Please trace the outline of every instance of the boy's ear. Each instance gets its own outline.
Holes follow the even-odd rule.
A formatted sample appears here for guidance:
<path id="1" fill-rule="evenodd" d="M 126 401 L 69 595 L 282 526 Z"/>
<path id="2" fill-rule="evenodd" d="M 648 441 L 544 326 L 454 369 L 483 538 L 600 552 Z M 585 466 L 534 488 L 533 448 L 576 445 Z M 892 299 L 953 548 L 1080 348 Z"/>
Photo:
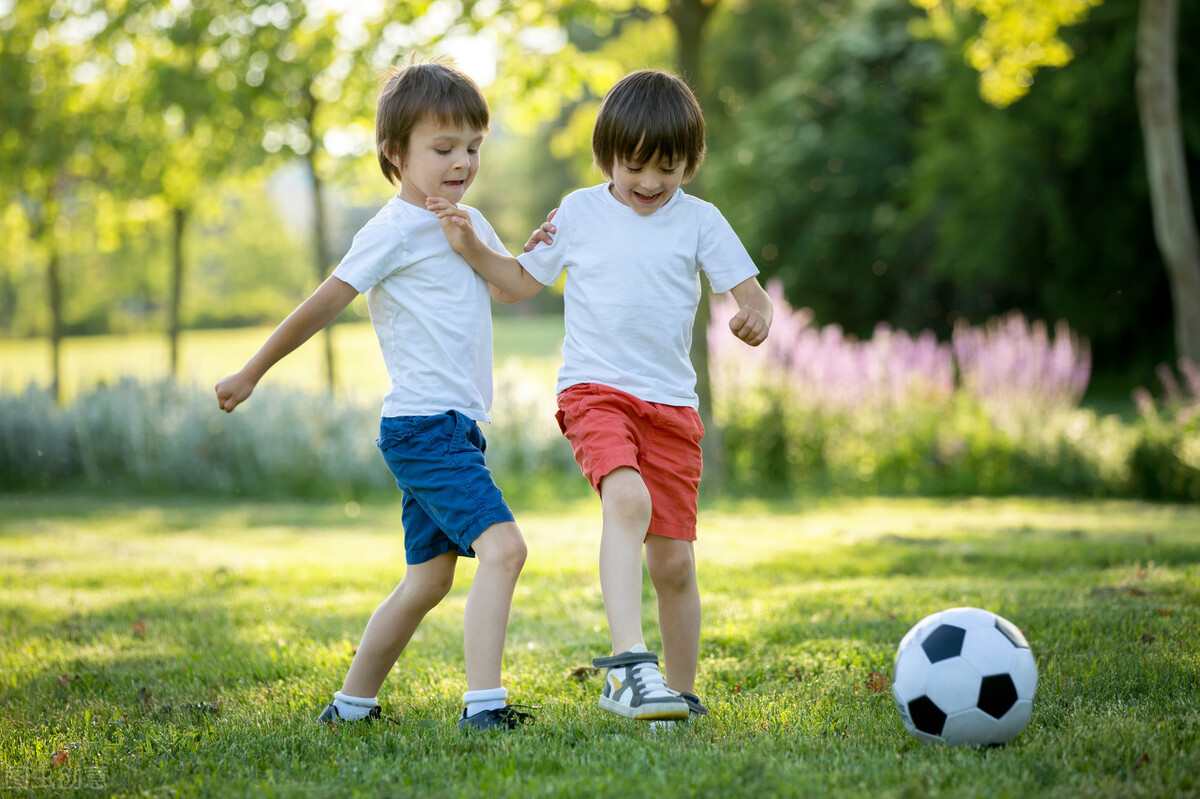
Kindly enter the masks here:
<path id="1" fill-rule="evenodd" d="M 381 146 L 381 150 L 389 162 L 399 171 L 402 167 L 403 155 L 398 148 L 394 147 L 390 141 L 385 141 Z"/>

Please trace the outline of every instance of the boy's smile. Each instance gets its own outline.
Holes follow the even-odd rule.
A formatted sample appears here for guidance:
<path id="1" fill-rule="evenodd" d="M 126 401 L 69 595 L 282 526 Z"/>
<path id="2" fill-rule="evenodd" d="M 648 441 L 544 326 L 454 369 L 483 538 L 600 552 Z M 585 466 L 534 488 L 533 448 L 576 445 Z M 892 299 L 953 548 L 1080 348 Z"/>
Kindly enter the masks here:
<path id="1" fill-rule="evenodd" d="M 392 159 L 401 172 L 401 199 L 424 209 L 427 197 L 440 197 L 456 204 L 460 201 L 476 176 L 479 166 L 479 150 L 484 137 L 483 131 L 447 125 L 428 117 L 413 128 L 405 154 Z"/>
<path id="2" fill-rule="evenodd" d="M 646 216 L 652 214 L 667 203 L 682 183 L 684 171 L 683 164 L 664 156 L 655 156 L 644 164 L 635 164 L 618 158 L 611 169 L 610 194 L 640 215 Z"/>

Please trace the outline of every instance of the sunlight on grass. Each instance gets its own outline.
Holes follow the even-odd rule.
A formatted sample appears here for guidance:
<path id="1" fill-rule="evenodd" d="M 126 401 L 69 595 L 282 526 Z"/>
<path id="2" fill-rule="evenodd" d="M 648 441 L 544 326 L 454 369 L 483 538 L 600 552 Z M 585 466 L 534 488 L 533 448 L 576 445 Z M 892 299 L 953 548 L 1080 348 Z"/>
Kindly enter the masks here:
<path id="1" fill-rule="evenodd" d="M 595 497 L 545 508 L 516 508 L 531 554 L 516 595 L 505 660 L 505 682 L 514 701 L 540 705 L 537 724 L 517 737 L 465 738 L 453 727 L 463 689 L 462 614 L 476 564 L 464 560 L 452 594 L 428 616 L 379 696 L 395 725 L 331 733 L 310 723 L 345 674 L 365 620 L 404 572 L 398 503 L 271 503 L 7 496 L 0 499 L 0 692 L 10 734 L 0 746 L 0 775 L 9 787 L 89 777 L 103 793 L 136 793 L 145 786 L 182 795 L 308 794 L 328 790 L 331 766 L 352 772 L 371 794 L 414 791 L 432 795 L 477 796 L 485 771 L 503 794 L 587 796 L 619 788 L 629 763 L 643 763 L 657 791 L 721 796 L 810 795 L 1182 795 L 1197 787 L 1188 767 L 1200 754 L 1200 539 L 1200 507 L 1042 500 L 825 500 L 808 503 L 726 503 L 702 510 L 697 558 L 705 615 L 698 689 L 713 713 L 703 724 L 664 737 L 595 710 L 598 679 L 583 668 L 609 648 L 596 567 L 600 518 Z M 963 604 L 990 607 L 1026 628 L 1042 678 L 1033 722 L 1008 748 L 986 752 L 924 748 L 904 733 L 888 693 L 871 689 L 871 674 L 889 675 L 896 643 L 910 625 L 930 611 Z M 658 646 L 653 594 L 646 580 L 644 603 L 648 643 Z M 51 754 L 73 742 L 71 773 L 46 770 Z M 672 747 L 671 769 L 662 766 L 663 742 Z M 1144 752 L 1152 768 L 1132 769 Z"/>

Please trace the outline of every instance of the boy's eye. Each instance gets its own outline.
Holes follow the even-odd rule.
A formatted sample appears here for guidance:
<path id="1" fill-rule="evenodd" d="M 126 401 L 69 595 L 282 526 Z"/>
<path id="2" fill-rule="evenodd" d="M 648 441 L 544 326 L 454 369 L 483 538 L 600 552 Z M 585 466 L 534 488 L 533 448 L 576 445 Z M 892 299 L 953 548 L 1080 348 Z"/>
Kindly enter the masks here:
<path id="1" fill-rule="evenodd" d="M 449 155 L 452 151 L 449 149 L 436 149 L 435 151 L 439 154 L 444 156 Z"/>
<path id="2" fill-rule="evenodd" d="M 479 152 L 479 148 L 468 148 L 468 153 L 472 155 L 474 155 L 478 153 Z"/>

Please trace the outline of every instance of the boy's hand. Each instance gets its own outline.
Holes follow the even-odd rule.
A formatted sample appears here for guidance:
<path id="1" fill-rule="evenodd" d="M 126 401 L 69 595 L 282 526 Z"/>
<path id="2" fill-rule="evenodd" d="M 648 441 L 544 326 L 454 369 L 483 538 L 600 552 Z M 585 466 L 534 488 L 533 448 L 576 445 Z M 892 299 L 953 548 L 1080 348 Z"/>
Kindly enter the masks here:
<path id="1" fill-rule="evenodd" d="M 435 213 L 440 221 L 445 235 L 452 248 L 461 255 L 465 253 L 478 243 L 478 238 L 474 230 L 469 214 L 444 198 L 438 197 L 427 197 L 426 202 L 427 209 Z"/>
<path id="2" fill-rule="evenodd" d="M 216 392 L 219 406 L 221 410 L 230 413 L 250 396 L 255 386 L 255 382 L 239 372 L 223 379 L 216 384 Z"/>
<path id="3" fill-rule="evenodd" d="M 731 319 L 729 323 L 730 330 L 740 339 L 751 346 L 758 346 L 766 339 L 769 331 L 770 323 L 766 317 L 756 308 L 747 306 L 740 309 Z"/>
<path id="4" fill-rule="evenodd" d="M 529 252 L 539 243 L 544 243 L 548 245 L 553 243 L 552 235 L 558 231 L 551 221 L 559 209 L 555 208 L 548 214 L 545 222 L 531 234 L 531 236 L 523 248 L 523 252 Z"/>

